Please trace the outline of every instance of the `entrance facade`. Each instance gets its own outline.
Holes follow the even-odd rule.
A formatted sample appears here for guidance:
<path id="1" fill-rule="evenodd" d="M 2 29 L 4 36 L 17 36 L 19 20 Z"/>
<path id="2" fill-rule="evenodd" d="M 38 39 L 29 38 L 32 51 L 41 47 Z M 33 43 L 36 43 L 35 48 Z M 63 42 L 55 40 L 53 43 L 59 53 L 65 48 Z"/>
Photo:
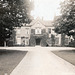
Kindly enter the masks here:
<path id="1" fill-rule="evenodd" d="M 55 46 L 61 46 L 63 43 L 63 39 L 67 41 L 63 44 L 66 45 L 64 44 L 68 45 L 70 41 L 70 38 L 67 36 L 55 33 L 54 30 L 55 27 L 53 25 L 53 21 L 45 21 L 39 18 L 38 18 L 34 20 L 29 24 L 25 24 L 24 26 L 24 23 L 22 27 L 18 27 L 16 28 L 13 36 L 14 36 L 14 46 L 15 44 L 18 45 L 33 46 L 39 45 L 44 46 L 48 46 L 46 45 L 51 46 L 52 46 L 53 43 Z"/>
<path id="2" fill-rule="evenodd" d="M 38 38 L 36 40 L 36 45 L 40 45 L 41 40 L 42 39 Z"/>

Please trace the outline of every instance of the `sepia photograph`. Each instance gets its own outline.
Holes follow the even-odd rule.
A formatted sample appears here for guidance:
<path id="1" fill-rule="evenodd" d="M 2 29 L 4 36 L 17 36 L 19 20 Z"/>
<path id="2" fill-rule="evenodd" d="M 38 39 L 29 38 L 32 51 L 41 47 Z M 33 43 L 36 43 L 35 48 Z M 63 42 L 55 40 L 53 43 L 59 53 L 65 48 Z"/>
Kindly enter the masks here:
<path id="1" fill-rule="evenodd" d="M 75 75 L 75 0 L 0 0 L 0 75 Z"/>

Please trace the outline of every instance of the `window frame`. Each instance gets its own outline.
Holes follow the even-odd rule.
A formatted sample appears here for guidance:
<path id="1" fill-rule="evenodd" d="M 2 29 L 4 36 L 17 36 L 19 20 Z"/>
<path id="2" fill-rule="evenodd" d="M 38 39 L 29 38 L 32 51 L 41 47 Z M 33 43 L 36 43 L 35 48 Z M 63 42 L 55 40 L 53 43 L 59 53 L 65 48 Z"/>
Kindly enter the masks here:
<path id="1" fill-rule="evenodd" d="M 59 41 L 59 37 L 55 37 L 55 45 L 59 45 Z M 56 43 L 56 39 L 58 39 L 58 42 L 57 40 L 58 43 Z"/>
<path id="2" fill-rule="evenodd" d="M 40 27 L 37 27 L 35 30 L 35 34 L 38 35 L 42 34 L 42 31 Z"/>

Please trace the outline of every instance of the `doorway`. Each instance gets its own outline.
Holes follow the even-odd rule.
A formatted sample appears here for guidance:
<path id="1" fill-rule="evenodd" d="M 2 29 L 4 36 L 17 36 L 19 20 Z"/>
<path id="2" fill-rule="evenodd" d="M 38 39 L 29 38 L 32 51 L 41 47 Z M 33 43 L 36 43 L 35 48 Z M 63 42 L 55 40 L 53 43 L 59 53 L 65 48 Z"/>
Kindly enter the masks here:
<path id="1" fill-rule="evenodd" d="M 41 39 L 39 38 L 37 38 L 36 41 L 36 45 L 40 45 L 40 43 Z"/>
<path id="2" fill-rule="evenodd" d="M 21 45 L 24 46 L 25 46 L 25 37 L 21 37 Z"/>

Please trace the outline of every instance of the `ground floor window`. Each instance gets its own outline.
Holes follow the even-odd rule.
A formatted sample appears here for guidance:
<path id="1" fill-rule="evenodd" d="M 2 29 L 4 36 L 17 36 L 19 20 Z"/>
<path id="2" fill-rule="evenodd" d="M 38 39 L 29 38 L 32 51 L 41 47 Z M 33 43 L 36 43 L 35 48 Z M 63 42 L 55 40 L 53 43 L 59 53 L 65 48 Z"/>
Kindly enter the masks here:
<path id="1" fill-rule="evenodd" d="M 29 45 L 29 39 L 25 39 L 25 45 Z"/>
<path id="2" fill-rule="evenodd" d="M 59 43 L 59 37 L 55 37 L 55 45 L 58 45 Z"/>
<path id="3" fill-rule="evenodd" d="M 29 38 L 27 37 L 21 37 L 21 45 L 29 45 Z"/>
<path id="4" fill-rule="evenodd" d="M 69 43 L 69 39 L 67 38 L 65 38 L 65 45 L 68 45 Z"/>
<path id="5" fill-rule="evenodd" d="M 21 38 L 17 38 L 17 44 L 20 45 L 21 43 Z"/>
<path id="6" fill-rule="evenodd" d="M 49 34 L 49 38 L 51 38 L 51 34 Z"/>
<path id="7" fill-rule="evenodd" d="M 25 45 L 25 37 L 21 37 L 21 45 Z"/>

